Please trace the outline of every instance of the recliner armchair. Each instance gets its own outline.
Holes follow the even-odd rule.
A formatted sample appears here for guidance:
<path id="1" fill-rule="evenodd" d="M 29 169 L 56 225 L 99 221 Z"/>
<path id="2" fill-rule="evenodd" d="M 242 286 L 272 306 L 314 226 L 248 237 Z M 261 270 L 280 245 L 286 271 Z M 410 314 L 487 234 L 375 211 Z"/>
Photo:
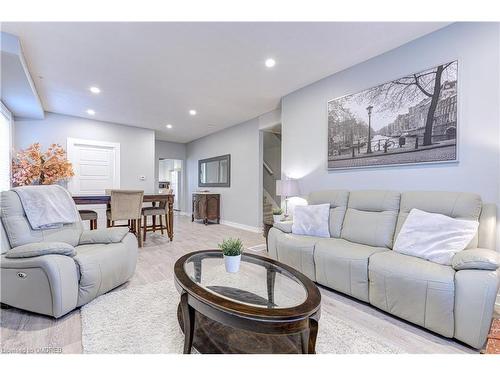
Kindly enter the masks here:
<path id="1" fill-rule="evenodd" d="M 0 206 L 1 232 L 0 281 L 0 302 L 6 305 L 58 318 L 78 307 L 130 280 L 135 271 L 138 247 L 136 237 L 125 228 L 114 228 L 85 231 L 81 222 L 65 225 L 60 228 L 37 230 L 31 228 L 18 195 L 12 191 L 3 191 L 1 195 Z M 25 244 L 33 244 L 41 255 L 23 254 L 19 257 L 13 257 L 16 249 Z M 55 243 L 64 243 L 74 248 L 73 255 L 63 255 L 59 253 L 53 253 L 51 247 Z"/>

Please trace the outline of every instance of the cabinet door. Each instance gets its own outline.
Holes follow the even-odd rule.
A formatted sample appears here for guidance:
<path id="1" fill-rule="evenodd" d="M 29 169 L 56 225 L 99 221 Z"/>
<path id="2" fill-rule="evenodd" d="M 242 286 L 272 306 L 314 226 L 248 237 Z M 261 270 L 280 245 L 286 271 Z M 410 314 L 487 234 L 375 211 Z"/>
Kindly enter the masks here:
<path id="1" fill-rule="evenodd" d="M 207 196 L 207 215 L 208 219 L 213 220 L 215 220 L 219 218 L 219 196 L 215 195 L 211 196 Z"/>
<path id="2" fill-rule="evenodd" d="M 206 199 L 205 195 L 198 194 L 194 194 L 193 197 L 193 214 L 195 219 L 205 219 L 206 215 Z"/>

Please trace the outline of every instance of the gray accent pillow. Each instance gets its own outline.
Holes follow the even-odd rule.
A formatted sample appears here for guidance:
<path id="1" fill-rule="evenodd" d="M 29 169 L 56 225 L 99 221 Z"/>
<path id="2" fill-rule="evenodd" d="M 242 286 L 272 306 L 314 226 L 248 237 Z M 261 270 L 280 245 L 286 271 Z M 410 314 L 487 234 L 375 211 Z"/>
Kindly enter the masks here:
<path id="1" fill-rule="evenodd" d="M 36 242 L 18 246 L 8 250 L 5 256 L 8 258 L 23 258 L 34 257 L 51 254 L 55 254 L 68 256 L 73 257 L 76 253 L 74 247 L 66 243 L 62 242 Z"/>

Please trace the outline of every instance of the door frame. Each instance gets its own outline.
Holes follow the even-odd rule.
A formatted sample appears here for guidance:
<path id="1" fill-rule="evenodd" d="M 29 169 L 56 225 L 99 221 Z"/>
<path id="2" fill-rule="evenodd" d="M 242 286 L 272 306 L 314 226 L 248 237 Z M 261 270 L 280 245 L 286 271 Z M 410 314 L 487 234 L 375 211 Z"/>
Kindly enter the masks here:
<path id="1" fill-rule="evenodd" d="M 67 137 L 67 158 L 70 162 L 75 163 L 76 157 L 76 146 L 79 145 L 94 147 L 99 147 L 106 148 L 114 150 L 114 171 L 113 178 L 114 184 L 113 188 L 120 188 L 120 143 L 93 140 L 77 138 Z M 74 187 L 74 180 L 72 177 L 68 182 L 68 190 L 71 192 Z"/>

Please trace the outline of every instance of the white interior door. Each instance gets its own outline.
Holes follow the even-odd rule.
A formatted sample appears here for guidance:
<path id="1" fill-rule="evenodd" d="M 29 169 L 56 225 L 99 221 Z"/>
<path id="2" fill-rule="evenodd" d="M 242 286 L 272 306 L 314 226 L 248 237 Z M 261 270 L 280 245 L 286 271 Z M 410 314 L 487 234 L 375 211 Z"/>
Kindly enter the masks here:
<path id="1" fill-rule="evenodd" d="M 176 210 L 180 210 L 179 199 L 180 199 L 179 194 L 179 188 L 180 176 L 181 172 L 178 170 L 173 170 L 170 172 L 171 178 L 170 176 L 171 188 L 172 189 L 174 196 L 175 194 L 174 199 L 173 208 Z"/>
<path id="2" fill-rule="evenodd" d="M 70 179 L 68 186 L 69 191 L 74 195 L 103 195 L 106 189 L 120 188 L 120 147 L 119 143 L 102 142 L 98 141 L 68 138 L 67 143 L 67 148 L 68 160 L 72 163 L 75 176 Z M 98 214 L 98 224 L 101 228 L 105 223 L 105 213 L 106 207 L 99 205 L 83 205 L 78 207 L 80 209 L 90 209 L 95 210 Z"/>

